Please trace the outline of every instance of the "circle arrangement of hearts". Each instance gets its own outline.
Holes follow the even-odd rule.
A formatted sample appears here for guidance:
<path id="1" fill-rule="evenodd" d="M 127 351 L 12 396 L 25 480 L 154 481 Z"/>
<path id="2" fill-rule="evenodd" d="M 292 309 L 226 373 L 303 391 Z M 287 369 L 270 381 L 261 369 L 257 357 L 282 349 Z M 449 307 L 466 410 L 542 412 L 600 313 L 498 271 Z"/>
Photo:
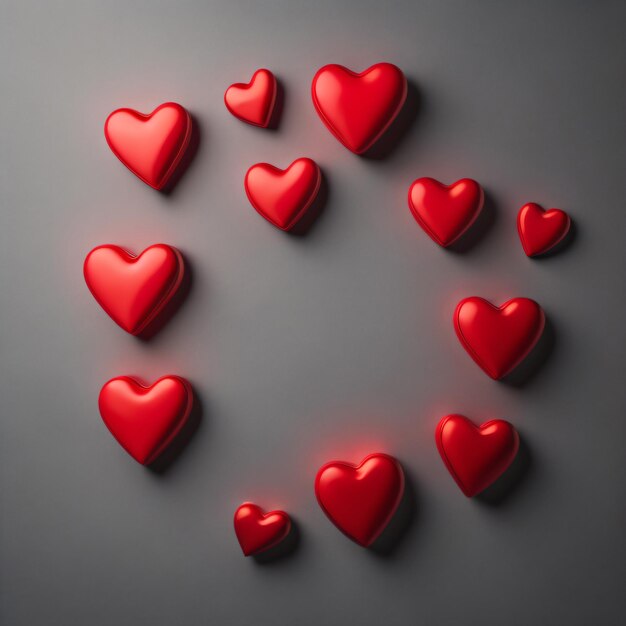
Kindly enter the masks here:
<path id="1" fill-rule="evenodd" d="M 83 278 L 101 308 L 126 332 L 137 337 L 152 332 L 181 288 L 185 275 L 185 259 L 175 247 L 160 242 L 137 254 L 112 244 L 98 246 L 85 257 Z M 381 62 L 358 74 L 336 64 L 321 67 L 312 80 L 312 101 L 321 121 L 342 145 L 359 156 L 369 151 L 389 129 L 407 102 L 407 80 L 398 66 Z M 124 450 L 142 465 L 151 465 L 177 437 L 190 419 L 195 396 L 190 384 L 180 376 L 166 375 L 150 385 L 124 374 L 107 382 L 101 389 L 98 404 L 105 425 Z M 341 532 L 362 547 L 372 546 L 393 517 L 404 496 L 405 477 L 401 464 L 389 455 L 374 451 L 359 462 L 330 461 L 318 471 L 313 488 L 322 511 Z M 509 375 L 528 356 L 542 336 L 546 318 L 538 302 L 519 296 L 498 306 L 476 295 L 459 302 L 453 314 L 453 327 L 463 348 L 486 374 L 497 381 Z M 194 122 L 182 105 L 168 101 L 147 115 L 125 107 L 109 114 L 103 130 L 109 147 L 122 163 L 143 182 L 157 190 L 167 190 L 189 146 Z M 507 471 L 519 450 L 519 436 L 512 423 L 494 419 L 478 426 L 462 415 L 444 415 L 436 428 L 435 442 L 444 464 L 464 495 L 471 498 L 487 489 Z M 322 171 L 312 159 L 302 157 L 283 170 L 265 162 L 250 166 L 243 181 L 246 196 L 254 209 L 277 229 L 290 232 L 314 205 L 322 182 Z M 470 230 L 483 209 L 484 191 L 477 181 L 464 177 L 449 185 L 425 176 L 414 181 L 408 192 L 408 206 L 417 223 L 438 246 L 449 247 Z M 278 83 L 271 70 L 258 69 L 249 83 L 232 84 L 223 97 L 228 111 L 239 120 L 265 129 L 275 123 Z M 288 538 L 292 525 L 289 514 L 280 510 L 265 512 L 257 503 L 243 502 L 234 515 L 234 530 L 245 556 L 270 550 Z M 520 209 L 516 225 L 523 250 L 529 258 L 553 252 L 570 231 L 571 219 L 562 209 L 544 210 L 532 201 Z"/>

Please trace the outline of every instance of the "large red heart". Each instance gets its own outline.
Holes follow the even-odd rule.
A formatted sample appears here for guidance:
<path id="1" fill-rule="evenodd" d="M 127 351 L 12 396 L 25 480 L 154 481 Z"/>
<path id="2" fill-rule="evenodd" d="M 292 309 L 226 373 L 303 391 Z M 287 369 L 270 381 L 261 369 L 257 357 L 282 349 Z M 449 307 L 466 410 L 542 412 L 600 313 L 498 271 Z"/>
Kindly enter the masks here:
<path id="1" fill-rule="evenodd" d="M 342 66 L 334 64 L 327 65 L 318 70 L 312 82 L 312 96 L 315 108 L 324 123 L 340 142 L 357 155 L 364 153 L 382 136 L 401 110 L 407 95 L 407 81 L 402 71 L 397 67 L 389 63 L 379 63 L 360 73 L 356 73 Z"/>
<path id="2" fill-rule="evenodd" d="M 235 513 L 234 520 L 235 533 L 245 556 L 257 554 L 273 547 L 287 537 L 291 528 L 291 522 L 288 514 L 283 511 L 277 510 L 266 513 L 257 505 L 247 502 L 239 507 Z"/>
<path id="3" fill-rule="evenodd" d="M 161 105 L 149 114 L 143 114 L 128 108 L 119 109 L 111 113 L 106 120 L 104 130 L 107 142 L 113 152 L 137 177 L 150 186 L 158 190 L 163 189 L 179 164 L 188 145 L 191 136 L 192 122 L 189 114 L 180 104 L 169 102 Z"/>
<path id="4" fill-rule="evenodd" d="M 476 363 L 492 378 L 501 379 L 509 373 L 528 355 L 539 339 L 544 329 L 545 317 L 543 310 L 535 301 L 527 298 L 515 298 L 498 307 L 479 297 L 469 297 L 458 303 L 454 315 L 454 324 L 457 335 L 463 346 Z"/>
<path id="5" fill-rule="evenodd" d="M 343 462 L 332 462 L 325 465 L 318 472 L 315 482 L 315 491 L 319 504 L 327 516 L 341 531 L 358 544 L 365 547 L 370 546 L 379 536 L 393 516 L 402 498 L 404 490 L 404 474 L 400 463 L 391 456 L 379 453 L 368 455 L 358 466 Z"/>
<path id="6" fill-rule="evenodd" d="M 190 384 L 179 376 L 167 376 L 163 377 L 150 386 L 145 386 L 132 377 L 122 376 L 108 381 L 102 388 L 99 398 L 99 407 L 102 418 L 108 429 L 121 446 L 137 461 L 143 465 L 149 465 L 166 449 L 187 421 L 193 405 L 193 394 Z"/>
<path id="7" fill-rule="evenodd" d="M 315 162 L 308 158 L 298 158 L 287 169 L 281 170 L 267 163 L 254 164 L 246 174 L 244 184 L 246 193 L 249 200 L 258 213 L 279 229 L 287 231 L 293 228 L 298 221 L 302 218 L 317 196 L 321 182 L 321 170 Z"/>
<path id="8" fill-rule="evenodd" d="M 413 215 L 419 224 L 434 241 L 444 247 L 451 245 L 471 226 L 478 216 L 482 208 L 484 200 L 484 194 L 480 185 L 474 180 L 467 178 L 462 179 L 451 185 L 445 185 L 432 178 L 421 178 L 414 181 L 409 190 L 409 206 Z"/>
<path id="9" fill-rule="evenodd" d="M 520 209 L 517 219 L 517 226 L 520 239 L 526 255 L 530 257 L 544 254 L 553 248 L 564 239 L 570 229 L 571 221 L 567 213 L 559 209 L 552 209 L 544 211 L 541 206 L 535 203 L 528 203 Z"/>
<path id="10" fill-rule="evenodd" d="M 514 460 L 519 447 L 519 436 L 511 424 L 503 420 L 491 420 L 478 427 L 462 415 L 448 415 L 439 422 L 436 432 L 436 443 L 440 454 L 447 468 L 465 495 L 471 497 L 483 491 L 500 477 Z"/>
<path id="11" fill-rule="evenodd" d="M 248 84 L 236 83 L 230 86 L 225 92 L 224 99 L 227 109 L 237 118 L 247 123 L 265 128 L 269 125 L 275 104 L 277 89 L 277 82 L 272 72 L 266 69 L 258 69 Z"/>
<path id="12" fill-rule="evenodd" d="M 182 255 L 174 247 L 163 244 L 157 244 L 148 248 L 137 257 L 123 248 L 113 245 L 105 245 L 95 248 L 87 255 L 84 265 L 84 275 L 86 283 L 96 300 L 117 324 L 130 334 L 139 335 L 159 314 L 175 294 L 181 283 L 184 273 L 184 263 Z"/>

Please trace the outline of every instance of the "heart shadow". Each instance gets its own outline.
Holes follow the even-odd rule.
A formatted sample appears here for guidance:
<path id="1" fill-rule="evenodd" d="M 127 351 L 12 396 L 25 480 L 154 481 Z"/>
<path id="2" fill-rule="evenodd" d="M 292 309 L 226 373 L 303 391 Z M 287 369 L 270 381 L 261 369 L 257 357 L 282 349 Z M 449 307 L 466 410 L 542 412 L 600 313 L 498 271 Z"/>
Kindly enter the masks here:
<path id="1" fill-rule="evenodd" d="M 269 549 L 252 556 L 252 560 L 259 565 L 263 565 L 272 564 L 282 560 L 292 555 L 297 549 L 301 540 L 301 535 L 298 523 L 294 519 L 290 514 L 291 525 L 290 532 L 281 542 Z"/>
<path id="2" fill-rule="evenodd" d="M 176 461 L 187 447 L 193 437 L 199 428 L 201 423 L 205 421 L 204 410 L 204 403 L 194 389 L 193 406 L 187 421 L 171 443 L 160 456 L 146 468 L 157 475 L 164 475 Z"/>
<path id="3" fill-rule="evenodd" d="M 522 482 L 526 480 L 533 466 L 533 458 L 530 450 L 524 438 L 520 436 L 520 440 L 518 452 L 515 458 L 509 467 L 494 483 L 474 498 L 479 503 L 492 507 L 499 507 L 503 506 L 513 493 L 518 490 Z"/>
<path id="4" fill-rule="evenodd" d="M 556 345 L 556 335 L 554 325 L 548 315 L 546 315 L 545 325 L 541 337 L 528 356 L 510 373 L 501 379 L 504 384 L 516 388 L 524 388 L 534 378 L 553 352 Z"/>
<path id="5" fill-rule="evenodd" d="M 543 254 L 532 256 L 534 257 L 529 257 L 532 261 L 539 262 L 543 259 L 547 259 L 558 255 L 573 245 L 577 239 L 578 235 L 578 227 L 575 221 L 570 217 L 570 227 L 565 237 L 555 246 Z"/>
<path id="6" fill-rule="evenodd" d="M 467 253 L 480 243 L 492 228 L 497 218 L 497 213 L 496 206 L 490 193 L 483 189 L 484 196 L 484 200 L 482 209 L 474 222 L 466 232 L 456 241 L 447 247 L 447 250 L 460 255 Z"/>
<path id="7" fill-rule="evenodd" d="M 198 151 L 202 132 L 201 127 L 197 119 L 193 114 L 189 113 L 191 121 L 191 131 L 189 143 L 180 161 L 164 187 L 159 192 L 168 197 L 173 195 L 174 190 L 183 176 L 190 167 Z"/>
<path id="8" fill-rule="evenodd" d="M 327 179 L 324 172 L 320 167 L 321 177 L 320 186 L 315 199 L 304 215 L 291 230 L 287 231 L 287 235 L 298 237 L 305 237 L 311 230 L 321 217 L 327 205 L 329 193 Z"/>
<path id="9" fill-rule="evenodd" d="M 160 312 L 136 338 L 141 341 L 148 342 L 166 326 L 175 315 L 187 298 L 191 290 L 193 282 L 193 270 L 191 265 L 187 260 L 185 255 L 179 251 L 183 259 L 184 267 L 183 278 L 176 292 L 170 300 Z"/>
<path id="10" fill-rule="evenodd" d="M 390 126 L 378 140 L 364 153 L 359 156 L 369 160 L 383 160 L 396 150 L 398 146 L 408 133 L 418 116 L 422 105 L 422 99 L 420 91 L 413 79 L 407 78 L 407 96 L 402 108 Z"/>
<path id="11" fill-rule="evenodd" d="M 276 94 L 274 106 L 269 123 L 266 129 L 272 131 L 277 131 L 281 120 L 285 102 L 285 91 L 281 80 L 277 77 L 275 77 L 276 81 Z"/>
<path id="12" fill-rule="evenodd" d="M 417 493 L 414 481 L 404 469 L 404 475 L 405 481 L 402 499 L 394 515 L 381 534 L 369 548 L 369 551 L 377 556 L 388 559 L 394 556 L 415 520 L 417 515 Z"/>

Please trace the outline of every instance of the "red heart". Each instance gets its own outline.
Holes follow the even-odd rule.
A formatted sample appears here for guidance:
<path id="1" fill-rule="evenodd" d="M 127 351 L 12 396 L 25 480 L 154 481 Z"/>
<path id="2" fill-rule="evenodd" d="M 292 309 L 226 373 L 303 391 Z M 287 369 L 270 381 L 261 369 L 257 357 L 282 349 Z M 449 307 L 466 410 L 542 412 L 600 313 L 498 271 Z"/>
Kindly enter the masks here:
<path id="1" fill-rule="evenodd" d="M 245 556 L 254 555 L 269 549 L 282 541 L 289 534 L 291 527 L 291 522 L 288 514 L 283 511 L 277 510 L 266 513 L 257 505 L 246 502 L 235 511 L 234 521 L 235 533 Z"/>
<path id="2" fill-rule="evenodd" d="M 187 421 L 193 404 L 193 394 L 190 384 L 179 376 L 164 376 L 148 388 L 132 377 L 122 376 L 108 381 L 102 388 L 99 398 L 99 408 L 104 423 L 121 446 L 137 461 L 143 465 L 149 465 L 165 450 Z"/>
<path id="3" fill-rule="evenodd" d="M 541 206 L 535 203 L 528 203 L 521 208 L 518 214 L 517 225 L 519 236 L 526 255 L 530 257 L 546 253 L 557 245 L 567 234 L 570 228 L 571 222 L 569 215 L 560 209 L 552 209 L 544 211 Z"/>
<path id="4" fill-rule="evenodd" d="M 136 256 L 122 248 L 114 245 L 105 245 L 95 248 L 87 255 L 84 265 L 84 275 L 86 283 L 96 300 L 115 322 L 130 334 L 138 335 L 154 320 L 176 293 L 184 274 L 184 262 L 181 253 L 173 247 L 163 244 L 157 244 L 148 248 L 140 255 Z"/>
<path id="5" fill-rule="evenodd" d="M 245 190 L 249 200 L 258 213 L 279 229 L 286 231 L 290 230 L 300 220 L 316 198 L 321 184 L 321 171 L 317 164 L 309 158 L 298 158 L 287 169 L 281 170 L 267 163 L 254 164 L 245 175 Z"/>
<path id="6" fill-rule="evenodd" d="M 368 455 L 358 466 L 343 462 L 332 462 L 325 465 L 319 470 L 315 482 L 315 491 L 319 504 L 327 516 L 341 531 L 358 544 L 365 547 L 370 546 L 379 536 L 393 516 L 402 498 L 404 490 L 404 474 L 400 463 L 392 457 L 385 454 L 376 453 Z"/>
<path id="7" fill-rule="evenodd" d="M 463 300 L 457 305 L 454 316 L 454 324 L 457 335 L 463 346 L 476 363 L 492 378 L 501 379 L 509 373 L 528 355 L 539 339 L 544 329 L 545 317 L 543 310 L 535 301 L 527 298 L 515 298 L 498 307 L 479 297 L 471 297 Z"/>
<path id="8" fill-rule="evenodd" d="M 324 123 L 340 142 L 357 155 L 364 153 L 382 136 L 401 110 L 407 95 L 407 81 L 401 70 L 394 65 L 387 63 L 379 63 L 358 74 L 342 66 L 334 64 L 327 65 L 318 70 L 312 82 L 312 96 L 315 108 Z"/>
<path id="9" fill-rule="evenodd" d="M 436 441 L 439 452 L 448 470 L 460 488 L 467 497 L 472 497 L 487 488 L 501 476 L 513 461 L 519 448 L 519 436 L 511 424 L 503 420 L 491 420 L 478 427 L 462 415 L 448 415 L 439 422 L 436 432 Z"/>
<path id="10" fill-rule="evenodd" d="M 474 180 L 467 178 L 462 179 L 449 186 L 431 178 L 421 178 L 414 181 L 409 190 L 409 206 L 413 215 L 419 224 L 434 241 L 444 247 L 451 245 L 471 226 L 478 216 L 482 208 L 484 200 L 484 194 L 480 185 Z"/>
<path id="11" fill-rule="evenodd" d="M 237 118 L 247 123 L 265 128 L 269 125 L 275 104 L 277 89 L 277 82 L 272 72 L 266 69 L 258 69 L 248 84 L 236 83 L 230 86 L 225 92 L 224 99 L 227 109 Z"/>
<path id="12" fill-rule="evenodd" d="M 112 112 L 106 120 L 104 130 L 107 143 L 115 155 L 138 177 L 144 182 L 155 189 L 160 190 L 165 186 L 177 167 L 189 143 L 191 135 L 192 123 L 190 115 L 180 104 L 169 102 L 161 105 L 149 114 L 143 114 L 131 109 L 123 108 Z"/>

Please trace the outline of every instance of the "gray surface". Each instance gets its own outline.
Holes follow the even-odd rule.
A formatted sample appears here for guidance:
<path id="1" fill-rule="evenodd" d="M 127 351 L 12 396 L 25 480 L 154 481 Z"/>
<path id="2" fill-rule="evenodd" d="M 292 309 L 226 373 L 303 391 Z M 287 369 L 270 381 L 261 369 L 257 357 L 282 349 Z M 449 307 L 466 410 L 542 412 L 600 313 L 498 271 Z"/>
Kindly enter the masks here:
<path id="1" fill-rule="evenodd" d="M 623 624 L 624 534 L 624 279 L 625 3 L 308 2 L 23 2 L 1 3 L 0 60 L 2 75 L 0 277 L 1 510 L 0 621 L 8 626 L 36 625 L 377 624 Z M 309 99 L 310 80 L 318 67 L 333 61 L 360 70 L 383 59 L 397 63 L 420 90 L 420 114 L 388 158 L 376 162 L 351 155 L 324 129 Z M 109 241 L 139 250 L 160 240 L 181 247 L 193 267 L 193 289 L 180 311 L 149 344 L 127 336 L 99 309 L 82 281 L 82 261 L 90 248 Z M 414 484 L 416 513 L 387 556 L 353 546 L 325 519 L 315 502 L 312 484 L 317 466 L 334 457 L 355 461 L 375 448 L 398 456 Z M 135 464 L 112 439 L 99 419 L 96 401 L 101 384 L 117 374 L 136 374 L 151 380 L 168 372 L 189 377 L 203 403 L 203 420 L 195 436 L 168 470 L 159 474 Z M 469 294 L 500 301 L 521 294 L 541 302 L 554 325 L 553 350 L 524 386 L 492 382 L 465 355 L 454 336 L 450 317 L 457 300 Z M 107 113 L 122 105 L 148 111 L 173 98 L 193 112 L 203 131 L 197 157 L 170 197 L 153 191 L 129 174 L 108 151 L 101 129 Z M 433 444 L 433 430 L 440 416 L 454 410 L 480 421 L 503 416 L 519 427 L 530 457 L 526 473 L 499 506 L 465 499 L 447 474 Z M 305 238 L 284 235 L 265 223 L 248 205 L 241 185 L 246 168 L 259 160 L 284 166 L 302 154 L 316 159 L 328 177 L 327 208 Z M 440 249 L 415 225 L 404 199 L 411 180 L 424 174 L 450 182 L 465 175 L 478 179 L 489 193 L 495 219 L 480 241 L 464 255 Z M 300 543 L 292 555 L 265 565 L 242 557 L 231 527 L 232 512 L 243 498 L 288 510 L 300 524 Z M 264 65 L 275 71 L 285 87 L 285 110 L 278 132 L 261 131 L 232 119 L 221 102 L 224 89 Z M 516 209 L 528 200 L 566 208 L 577 222 L 577 238 L 562 254 L 533 263 L 522 254 L 515 230 Z"/>

